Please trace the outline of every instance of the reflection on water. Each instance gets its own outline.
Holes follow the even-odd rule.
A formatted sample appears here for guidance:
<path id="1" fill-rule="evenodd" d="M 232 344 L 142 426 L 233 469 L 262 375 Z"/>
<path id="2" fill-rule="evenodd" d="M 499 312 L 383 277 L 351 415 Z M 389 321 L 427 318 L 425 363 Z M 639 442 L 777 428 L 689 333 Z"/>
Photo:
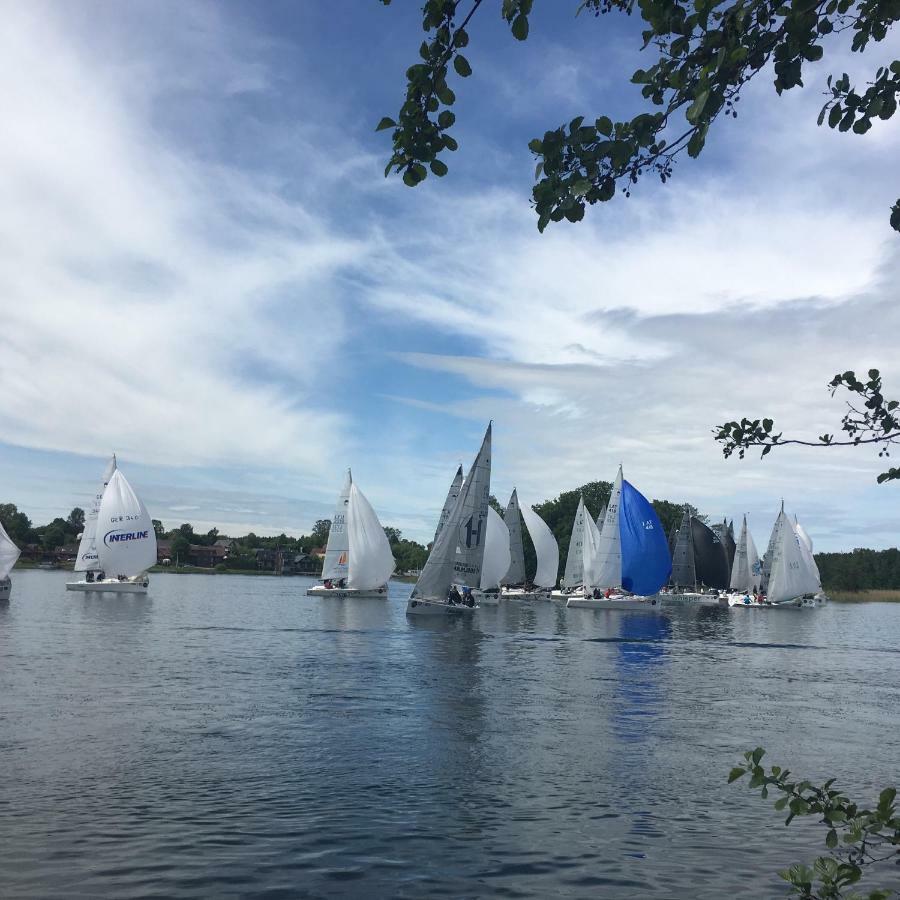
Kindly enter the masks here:
<path id="1" fill-rule="evenodd" d="M 818 836 L 801 826 L 781 831 L 777 813 L 745 790 L 725 784 L 725 775 L 743 749 L 763 743 L 772 757 L 813 778 L 838 775 L 854 793 L 896 781 L 894 739 L 900 725 L 898 689 L 884 674 L 900 641 L 900 607 L 873 605 L 791 613 L 698 608 L 659 613 L 571 610 L 549 603 L 505 603 L 446 621 L 405 618 L 409 584 L 392 584 L 388 600 L 324 600 L 305 597 L 305 579 L 155 575 L 148 596 L 66 594 L 64 573 L 17 573 L 12 601 L 0 607 L 0 760 L 6 788 L 0 812 L 0 895 L 13 897 L 406 896 L 783 897 L 776 870 L 818 852 Z"/>

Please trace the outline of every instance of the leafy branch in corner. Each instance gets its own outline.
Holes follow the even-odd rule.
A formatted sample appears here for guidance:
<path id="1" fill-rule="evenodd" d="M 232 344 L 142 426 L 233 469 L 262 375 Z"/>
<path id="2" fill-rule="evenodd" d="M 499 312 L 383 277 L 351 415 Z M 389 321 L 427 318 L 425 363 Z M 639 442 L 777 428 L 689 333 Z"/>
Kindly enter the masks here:
<path id="1" fill-rule="evenodd" d="M 774 432 L 774 421 L 768 418 L 727 422 L 714 428 L 715 439 L 723 445 L 723 453 L 726 458 L 737 452 L 741 460 L 749 448 L 762 447 L 762 458 L 775 447 L 794 444 L 809 447 L 880 445 L 878 457 L 890 457 L 890 445 L 900 443 L 900 401 L 885 399 L 882 390 L 882 380 L 878 369 L 869 369 L 867 381 L 857 378 L 853 370 L 835 375 L 828 385 L 833 397 L 839 388 L 845 388 L 854 397 L 846 402 L 847 410 L 841 422 L 841 429 L 848 437 L 844 440 L 836 440 L 834 434 L 823 434 L 815 441 L 784 437 L 782 432 Z M 878 475 L 877 483 L 900 479 L 900 468 L 892 467 Z"/>
<path id="2" fill-rule="evenodd" d="M 900 866 L 900 815 L 895 802 L 897 791 L 892 786 L 881 790 L 876 808 L 862 808 L 834 787 L 835 779 L 830 779 L 821 786 L 814 786 L 808 781 L 789 781 L 790 771 L 773 765 L 767 774 L 760 762 L 765 753 L 763 747 L 744 753 L 744 762 L 732 769 L 729 775 L 729 784 L 750 774 L 749 788 L 760 790 L 761 797 L 768 798 L 770 790 L 779 795 L 774 804 L 775 810 L 788 811 L 785 826 L 798 816 L 820 816 L 819 822 L 826 827 L 825 845 L 829 853 L 815 859 L 811 865 L 796 864 L 778 874 L 791 885 L 791 892 L 807 900 L 836 900 L 840 898 L 863 900 L 885 900 L 897 894 L 894 890 L 876 889 L 864 894 L 844 892 L 862 879 L 865 867 L 892 860 Z"/>
<path id="3" fill-rule="evenodd" d="M 900 16 L 900 0 L 673 0 L 582 0 L 577 11 L 599 16 L 617 11 L 631 16 L 636 7 L 644 23 L 643 50 L 652 47 L 657 59 L 649 68 L 636 70 L 631 77 L 651 107 L 629 120 L 580 116 L 528 143 L 537 161 L 532 199 L 541 232 L 550 222 L 582 220 L 587 205 L 611 200 L 619 188 L 627 195 L 642 175 L 652 172 L 666 183 L 678 156 L 699 157 L 712 124 L 722 116 L 736 118 L 742 88 L 771 64 L 777 94 L 802 85 L 805 67 L 822 59 L 829 35 L 852 31 L 851 51 L 863 53 L 872 42 L 882 42 Z M 461 0 L 425 0 L 422 25 L 428 36 L 419 49 L 421 61 L 406 70 L 407 94 L 397 119 L 382 117 L 376 130 L 392 129 L 393 152 L 384 174 L 397 171 L 409 187 L 418 185 L 431 173 L 443 177 L 448 167 L 439 155 L 459 147 L 449 132 L 457 117 L 450 109 L 457 98 L 447 82 L 450 63 L 461 79 L 472 75 L 472 67 L 460 51 L 469 44 L 468 23 L 486 0 L 473 0 L 463 16 L 460 12 Z M 858 91 L 846 73 L 827 79 L 826 101 L 817 120 L 843 132 L 866 133 L 875 121 L 891 119 L 900 99 L 900 59 L 878 68 L 872 81 Z M 517 41 L 527 40 L 533 0 L 494 0 Z M 900 199 L 890 210 L 890 225 L 900 232 Z"/>

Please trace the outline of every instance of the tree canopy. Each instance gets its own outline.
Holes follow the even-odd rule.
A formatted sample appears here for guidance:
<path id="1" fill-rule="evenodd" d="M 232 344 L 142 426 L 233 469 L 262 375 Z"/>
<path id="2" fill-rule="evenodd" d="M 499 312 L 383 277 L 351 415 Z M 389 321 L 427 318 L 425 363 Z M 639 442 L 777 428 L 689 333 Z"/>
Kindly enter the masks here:
<path id="1" fill-rule="evenodd" d="M 619 189 L 627 195 L 641 176 L 652 172 L 665 184 L 679 155 L 700 156 L 712 125 L 721 118 L 737 117 L 742 88 L 762 71 L 772 71 L 776 94 L 804 85 L 807 70 L 840 45 L 839 35 L 849 35 L 851 51 L 861 53 L 883 39 L 900 16 L 900 0 L 585 0 L 576 7 L 583 23 L 605 14 L 638 12 L 645 24 L 642 47 L 652 54 L 649 67 L 636 70 L 630 80 L 639 85 L 647 107 L 629 120 L 617 121 L 594 110 L 546 131 L 528 144 L 537 161 L 532 199 L 541 232 L 550 222 L 582 220 L 587 205 L 611 200 Z M 422 8 L 422 25 L 426 35 L 419 49 L 419 60 L 406 70 L 406 97 L 396 118 L 383 116 L 376 129 L 391 130 L 393 151 L 384 173 L 397 172 L 411 188 L 425 180 L 429 172 L 439 177 L 447 174 L 446 154 L 456 150 L 453 78 L 468 78 L 474 70 L 462 51 L 470 44 L 470 22 L 482 6 L 496 6 L 517 41 L 527 40 L 533 0 L 426 0 Z M 894 116 L 900 91 L 900 59 L 877 68 L 870 82 L 858 88 L 846 73 L 827 76 L 827 96 L 817 123 L 863 136 L 875 122 Z M 898 199 L 889 212 L 890 226 L 900 232 L 900 203 Z"/>

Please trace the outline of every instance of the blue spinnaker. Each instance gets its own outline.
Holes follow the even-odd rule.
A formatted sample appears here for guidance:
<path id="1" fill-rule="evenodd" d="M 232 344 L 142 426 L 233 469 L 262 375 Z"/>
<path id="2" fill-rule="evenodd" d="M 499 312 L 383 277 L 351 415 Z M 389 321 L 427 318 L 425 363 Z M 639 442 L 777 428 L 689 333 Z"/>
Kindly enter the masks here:
<path id="1" fill-rule="evenodd" d="M 627 481 L 623 480 L 621 493 L 619 518 L 622 564 L 622 587 L 633 593 L 646 596 L 656 594 L 668 580 L 672 570 L 672 562 L 667 539 L 657 515 L 650 502 Z"/>

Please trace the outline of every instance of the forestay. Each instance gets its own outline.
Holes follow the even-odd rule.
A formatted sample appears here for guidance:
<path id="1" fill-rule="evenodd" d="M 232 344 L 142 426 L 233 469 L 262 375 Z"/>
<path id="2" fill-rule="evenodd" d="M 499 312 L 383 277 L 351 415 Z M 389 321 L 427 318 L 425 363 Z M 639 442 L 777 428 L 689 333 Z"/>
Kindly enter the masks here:
<path id="1" fill-rule="evenodd" d="M 649 596 L 656 595 L 669 579 L 672 569 L 672 562 L 665 533 L 657 514 L 649 500 L 626 480 L 621 483 L 619 526 L 621 546 L 621 586 L 626 590 L 638 595 Z"/>
<path id="2" fill-rule="evenodd" d="M 489 424 L 480 450 L 463 484 L 445 525 L 440 531 L 410 598 L 438 599 L 445 600 L 452 581 L 479 588 L 484 551 L 489 502 L 491 459 L 491 427 Z"/>
<path id="3" fill-rule="evenodd" d="M 583 575 L 583 547 L 586 512 L 582 496 L 580 496 L 574 519 L 568 547 L 566 564 L 561 584 L 564 589 L 570 590 L 582 583 Z"/>
<path id="4" fill-rule="evenodd" d="M 352 482 L 352 475 L 349 468 L 332 518 L 327 541 L 325 556 L 323 562 L 322 579 L 336 580 L 346 578 L 349 572 L 349 542 L 346 524 L 347 509 Z"/>
<path id="5" fill-rule="evenodd" d="M 488 512 L 485 543 L 480 585 L 481 590 L 493 589 L 499 587 L 501 580 L 510 567 L 511 558 L 510 547 L 510 532 L 504 520 L 493 508 L 489 507 Z"/>
<path id="6" fill-rule="evenodd" d="M 438 522 L 434 537 L 435 542 L 449 517 L 460 491 L 463 481 L 463 470 L 462 465 L 460 465 L 449 490 Z"/>
<path id="7" fill-rule="evenodd" d="M 549 527 L 529 505 L 525 504 L 519 507 L 535 549 L 537 561 L 536 571 L 533 581 L 536 586 L 547 588 L 553 587 L 557 581 L 559 565 L 559 549 L 557 541 Z"/>
<path id="8" fill-rule="evenodd" d="M 519 585 L 525 583 L 525 567 L 521 520 L 517 493 L 514 489 L 510 498 L 503 520 L 508 530 L 510 562 L 508 570 L 503 575 L 501 583 L 507 585 Z"/>
<path id="9" fill-rule="evenodd" d="M 11 539 L 0 521 L 0 580 L 6 579 L 19 557 L 21 551 Z"/>
<path id="10" fill-rule="evenodd" d="M 348 587 L 358 590 L 372 590 L 384 586 L 394 571 L 395 563 L 386 534 L 373 508 L 356 484 L 352 484 L 350 490 L 346 522 L 349 545 Z"/>
<path id="11" fill-rule="evenodd" d="M 96 540 L 98 516 L 100 507 L 105 489 L 116 467 L 116 458 L 114 454 L 106 465 L 101 484 L 95 495 L 85 518 L 84 529 L 79 543 L 74 570 L 78 572 L 99 570 L 100 566 Z"/>
<path id="12" fill-rule="evenodd" d="M 103 496 L 98 514 L 97 527 L 97 542 L 101 569 L 109 576 L 136 576 L 157 563 L 157 541 L 151 518 L 144 504 L 136 494 L 120 470 L 116 469 L 111 476 Z"/>

